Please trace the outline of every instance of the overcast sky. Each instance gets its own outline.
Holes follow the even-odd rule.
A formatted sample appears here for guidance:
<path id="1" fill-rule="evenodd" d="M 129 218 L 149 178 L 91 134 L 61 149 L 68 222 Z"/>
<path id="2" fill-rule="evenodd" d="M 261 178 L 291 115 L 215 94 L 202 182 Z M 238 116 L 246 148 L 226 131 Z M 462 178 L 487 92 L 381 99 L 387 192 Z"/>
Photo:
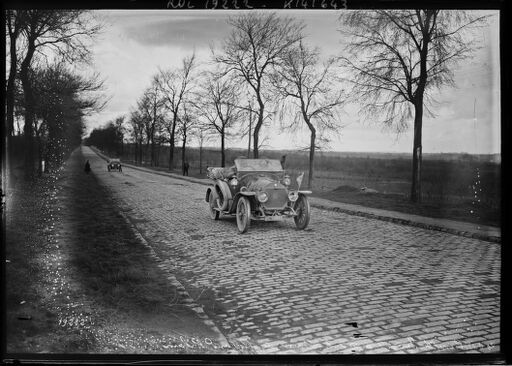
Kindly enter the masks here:
<path id="1" fill-rule="evenodd" d="M 196 52 L 199 61 L 207 61 L 210 55 L 210 44 L 218 45 L 230 33 L 230 27 L 226 22 L 227 16 L 234 15 L 236 11 L 182 11 L 163 10 L 117 11 L 97 11 L 108 25 L 93 48 L 95 68 L 106 79 L 107 91 L 111 98 L 106 110 L 88 119 L 88 131 L 119 116 L 128 114 L 159 68 L 178 67 L 184 57 Z M 456 88 L 443 89 L 435 98 L 441 102 L 437 107 L 435 118 L 424 117 L 423 138 L 423 152 L 428 153 L 447 152 L 500 153 L 500 143 L 499 19 L 497 10 L 486 27 L 480 29 L 476 35 L 482 42 L 473 59 L 466 60 L 455 70 Z M 412 128 L 399 136 L 369 121 L 361 120 L 354 105 L 342 115 L 344 127 L 332 140 L 329 149 L 339 151 L 410 152 L 412 148 Z M 279 14 L 295 17 L 306 24 L 307 43 L 320 47 L 324 56 L 342 54 L 342 36 L 337 30 L 339 12 L 322 10 L 288 11 L 281 10 Z M 298 132 L 291 135 L 280 132 L 277 124 L 262 131 L 262 135 L 270 135 L 269 147 L 276 149 L 292 149 L 307 145 L 308 131 Z M 227 142 L 228 147 L 246 147 L 248 141 L 237 138 Z M 476 100 L 476 120 L 474 117 Z"/>

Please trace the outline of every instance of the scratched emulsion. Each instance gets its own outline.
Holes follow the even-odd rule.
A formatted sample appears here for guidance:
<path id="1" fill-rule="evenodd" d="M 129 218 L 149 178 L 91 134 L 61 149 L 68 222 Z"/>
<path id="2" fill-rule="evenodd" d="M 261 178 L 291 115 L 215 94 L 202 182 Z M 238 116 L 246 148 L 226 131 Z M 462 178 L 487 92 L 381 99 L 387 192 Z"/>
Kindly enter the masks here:
<path id="1" fill-rule="evenodd" d="M 43 232 L 45 236 L 44 257 L 43 255 L 42 267 L 45 272 L 42 277 L 46 280 L 45 303 L 49 310 L 56 314 L 59 326 L 66 329 L 76 330 L 83 336 L 85 341 L 92 345 L 93 340 L 93 336 L 91 331 L 94 324 L 92 312 L 91 308 L 86 306 L 82 301 L 75 300 L 71 290 L 71 286 L 77 286 L 72 281 L 70 277 L 70 271 L 68 251 L 63 250 L 62 245 L 69 245 L 69 243 L 62 243 L 57 230 L 61 220 L 59 202 L 62 198 L 61 195 L 62 189 L 61 182 L 64 177 L 64 171 L 66 164 L 61 169 L 49 176 L 45 200 L 43 222 Z"/>

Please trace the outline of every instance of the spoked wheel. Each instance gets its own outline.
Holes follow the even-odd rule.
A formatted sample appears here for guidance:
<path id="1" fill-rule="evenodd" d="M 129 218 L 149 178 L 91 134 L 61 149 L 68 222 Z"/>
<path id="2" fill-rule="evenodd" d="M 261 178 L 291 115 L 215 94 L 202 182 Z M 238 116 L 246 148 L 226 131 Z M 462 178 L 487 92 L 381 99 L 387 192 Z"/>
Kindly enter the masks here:
<path id="1" fill-rule="evenodd" d="M 209 196 L 209 213 L 210 217 L 214 220 L 218 220 L 220 216 L 220 212 L 216 209 L 217 207 L 217 198 L 213 190 L 211 190 Z"/>
<path id="2" fill-rule="evenodd" d="M 294 221 L 296 225 L 297 229 L 301 230 L 305 229 L 308 225 L 310 220 L 310 205 L 307 196 L 300 194 L 295 204 L 294 209 L 298 215 L 294 217 Z"/>
<path id="3" fill-rule="evenodd" d="M 246 197 L 241 197 L 237 203 L 236 216 L 236 220 L 239 233 L 243 233 L 247 231 L 250 226 L 251 214 L 251 207 L 249 199 Z"/>

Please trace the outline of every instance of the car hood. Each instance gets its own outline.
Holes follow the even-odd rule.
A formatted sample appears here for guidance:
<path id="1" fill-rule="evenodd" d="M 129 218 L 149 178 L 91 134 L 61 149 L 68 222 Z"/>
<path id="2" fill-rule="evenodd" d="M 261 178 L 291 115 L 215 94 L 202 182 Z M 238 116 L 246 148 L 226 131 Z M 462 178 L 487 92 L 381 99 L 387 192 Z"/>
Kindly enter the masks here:
<path id="1" fill-rule="evenodd" d="M 247 189 L 251 191 L 257 191 L 270 189 L 274 189 L 285 188 L 280 182 L 275 179 L 272 178 L 267 176 L 258 176 L 256 177 L 251 177 L 248 179 L 248 183 L 246 185 Z"/>

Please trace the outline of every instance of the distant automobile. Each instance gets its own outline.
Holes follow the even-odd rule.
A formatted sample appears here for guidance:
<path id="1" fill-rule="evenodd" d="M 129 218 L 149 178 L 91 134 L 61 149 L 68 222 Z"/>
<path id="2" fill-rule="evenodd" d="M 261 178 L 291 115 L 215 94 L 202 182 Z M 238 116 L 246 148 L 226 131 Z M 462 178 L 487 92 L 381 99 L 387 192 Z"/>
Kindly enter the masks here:
<path id="1" fill-rule="evenodd" d="M 250 226 L 251 220 L 264 221 L 282 221 L 285 217 L 293 218 L 297 229 L 302 230 L 308 226 L 310 219 L 310 205 L 307 196 L 313 192 L 300 189 L 303 173 L 297 178 L 297 187 L 292 189 L 290 177 L 285 173 L 279 160 L 271 159 L 236 159 L 234 167 L 226 168 L 208 168 L 207 176 L 215 182 L 207 190 L 205 199 L 209 204 L 209 214 L 212 219 L 217 220 L 223 215 L 235 215 L 239 233 L 245 233 Z"/>
<path id="2" fill-rule="evenodd" d="M 121 159 L 110 159 L 108 162 L 107 168 L 109 172 L 113 170 L 115 170 L 121 172 L 122 172 L 122 166 L 120 160 Z"/>

